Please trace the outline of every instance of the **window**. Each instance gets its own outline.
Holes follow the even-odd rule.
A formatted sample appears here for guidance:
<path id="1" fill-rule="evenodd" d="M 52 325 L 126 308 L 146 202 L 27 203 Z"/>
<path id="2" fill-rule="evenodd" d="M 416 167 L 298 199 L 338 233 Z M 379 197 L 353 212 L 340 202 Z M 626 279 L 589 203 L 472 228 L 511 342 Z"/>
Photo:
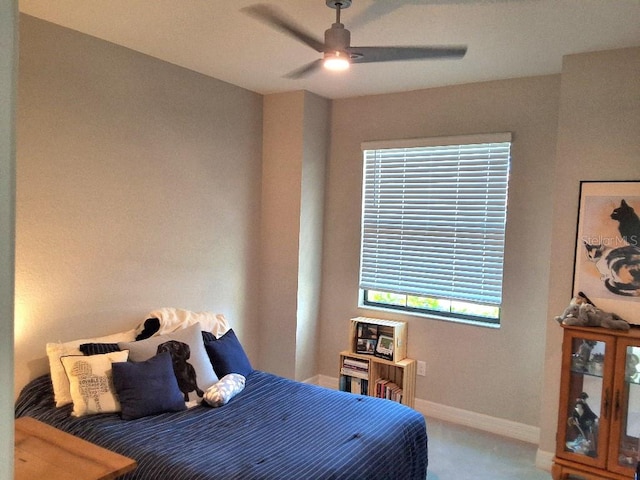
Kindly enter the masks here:
<path id="1" fill-rule="evenodd" d="M 499 324 L 502 295 L 503 262 L 511 136 L 506 133 L 473 136 L 365 143 L 363 147 L 364 157 L 364 172 L 360 283 L 363 305 L 425 313 L 454 320 Z"/>

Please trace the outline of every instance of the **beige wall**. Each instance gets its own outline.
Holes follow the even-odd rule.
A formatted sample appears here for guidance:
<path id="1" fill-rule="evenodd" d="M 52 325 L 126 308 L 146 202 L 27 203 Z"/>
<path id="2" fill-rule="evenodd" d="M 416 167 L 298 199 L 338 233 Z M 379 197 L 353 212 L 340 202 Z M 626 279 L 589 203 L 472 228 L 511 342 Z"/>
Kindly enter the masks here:
<path id="1" fill-rule="evenodd" d="M 332 139 L 327 189 L 321 318 L 322 323 L 320 373 L 336 378 L 338 351 L 347 347 L 348 319 L 358 315 L 409 320 L 408 356 L 427 363 L 427 376 L 417 378 L 417 397 L 432 402 L 533 426 L 538 426 L 544 362 L 552 204 L 552 180 L 560 80 L 559 76 L 537 77 L 448 87 L 398 94 L 337 100 L 333 102 Z M 362 166 L 361 141 L 498 132 L 513 132 L 513 142 L 506 239 L 503 318 L 500 329 L 486 328 L 357 308 Z"/>
<path id="2" fill-rule="evenodd" d="M 303 135 L 304 92 L 293 92 L 266 96 L 264 102 L 263 150 L 260 275 L 261 281 L 259 294 L 260 316 L 269 320 L 269 328 L 265 328 L 260 334 L 260 364 L 262 369 L 291 378 L 295 377 L 296 336 L 297 326 L 297 297 L 299 262 L 299 238 L 300 224 Z"/>
<path id="3" fill-rule="evenodd" d="M 554 187 L 553 235 L 551 249 L 553 253 L 549 279 L 544 388 L 541 409 L 541 451 L 554 452 L 558 409 L 562 332 L 552 319 L 564 309 L 572 293 L 572 279 L 579 191 L 579 181 L 584 180 L 640 180 L 640 48 L 618 50 L 569 56 L 563 62 L 556 165 L 553 171 Z M 636 318 L 628 318 L 635 323 L 640 323 L 640 310 Z"/>
<path id="4" fill-rule="evenodd" d="M 321 281 L 322 237 L 325 166 L 329 139 L 330 101 L 307 92 L 299 91 L 287 93 L 267 95 L 264 100 L 263 159 L 261 233 L 261 257 L 260 320 L 265 327 L 261 332 L 260 364 L 262 369 L 299 380 L 305 380 L 317 374 L 316 351 L 318 335 L 318 317 Z"/>
<path id="5" fill-rule="evenodd" d="M 300 269 L 298 277 L 296 351 L 296 380 L 307 380 L 317 374 L 317 359 L 318 341 L 320 329 L 319 316 L 319 309 L 321 293 L 321 273 L 323 241 L 324 199 L 326 168 L 328 153 L 330 125 L 330 101 L 305 91 L 303 160 L 302 179 L 301 219 L 299 235 L 300 245 L 298 254 Z"/>
<path id="6" fill-rule="evenodd" d="M 17 148 L 15 375 L 18 389 L 30 378 L 47 370 L 44 343 L 106 334 L 134 327 L 154 308 L 169 306 L 225 313 L 252 359 L 256 361 L 258 346 L 257 306 L 251 295 L 257 290 L 260 204 L 262 96 L 29 16 L 21 16 L 18 95 Z"/>
<path id="7" fill-rule="evenodd" d="M 0 386 L 0 456 L 3 460 L 0 464 L 0 479 L 12 479 L 13 471 L 13 407 L 14 393 L 12 388 L 14 375 L 13 346 L 14 282 L 14 248 L 15 184 L 15 85 L 17 74 L 17 1 L 0 1 L 0 78 Z"/>

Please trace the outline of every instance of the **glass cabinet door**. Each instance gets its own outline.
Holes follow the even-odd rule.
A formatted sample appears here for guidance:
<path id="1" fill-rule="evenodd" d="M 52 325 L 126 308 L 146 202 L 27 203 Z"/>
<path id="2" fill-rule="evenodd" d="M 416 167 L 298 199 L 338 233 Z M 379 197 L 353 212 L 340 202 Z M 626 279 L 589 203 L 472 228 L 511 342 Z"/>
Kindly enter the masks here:
<path id="1" fill-rule="evenodd" d="M 599 421 L 601 414 L 601 400 L 604 391 L 603 384 L 603 371 L 605 348 L 604 342 L 579 338 L 573 338 L 570 390 L 567 417 L 567 434 L 565 440 L 565 449 L 574 453 L 594 457 L 598 454 Z"/>
<path id="2" fill-rule="evenodd" d="M 577 332 L 565 338 L 567 342 L 563 347 L 564 378 L 562 384 L 562 399 L 558 435 L 558 455 L 587 464 L 603 467 L 606 461 L 611 396 L 610 371 L 613 366 L 613 343 L 605 337 L 595 337 L 586 333 Z"/>
<path id="3" fill-rule="evenodd" d="M 610 445 L 609 468 L 614 471 L 627 474 L 635 472 L 635 466 L 639 460 L 640 440 L 640 343 L 636 340 L 626 340 L 619 343 L 616 359 L 616 366 L 619 372 L 625 371 L 623 376 L 619 374 L 615 384 L 613 406 L 612 441 Z"/>

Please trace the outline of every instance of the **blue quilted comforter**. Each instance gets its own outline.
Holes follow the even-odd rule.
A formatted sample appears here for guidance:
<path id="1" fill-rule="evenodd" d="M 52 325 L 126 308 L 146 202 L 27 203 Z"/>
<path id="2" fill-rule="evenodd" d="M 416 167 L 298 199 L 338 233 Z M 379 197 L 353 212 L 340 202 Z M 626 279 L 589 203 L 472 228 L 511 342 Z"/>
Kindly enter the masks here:
<path id="1" fill-rule="evenodd" d="M 49 375 L 39 377 L 26 386 L 16 402 L 15 415 L 34 417 L 53 426 L 136 460 L 139 466 L 121 479 L 172 480 L 270 480 L 332 479 L 357 480 L 425 480 L 427 467 L 427 433 L 423 416 L 410 408 L 390 401 L 351 394 L 293 381 L 260 371 L 254 371 L 247 379 L 245 389 L 224 406 L 216 409 L 200 405 L 183 412 L 161 414 L 124 422 L 117 414 L 102 414 L 76 418 L 70 416 L 71 406 L 55 408 Z"/>

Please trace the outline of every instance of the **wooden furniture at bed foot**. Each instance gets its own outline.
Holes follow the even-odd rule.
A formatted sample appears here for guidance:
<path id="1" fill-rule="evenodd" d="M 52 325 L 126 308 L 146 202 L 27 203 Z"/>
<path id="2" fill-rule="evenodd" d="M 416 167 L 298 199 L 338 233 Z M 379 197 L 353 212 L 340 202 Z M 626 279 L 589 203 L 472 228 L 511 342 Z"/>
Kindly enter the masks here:
<path id="1" fill-rule="evenodd" d="M 52 480 L 107 480 L 114 479 L 136 468 L 136 461 L 76 437 L 30 417 L 21 417 L 15 421 L 14 480 L 25 480 L 43 479 Z"/>
<path id="2" fill-rule="evenodd" d="M 555 458 L 552 473 L 553 480 L 630 480 L 634 478 L 637 463 L 640 459 L 640 328 L 634 327 L 628 332 L 599 328 L 564 327 L 562 354 L 560 401 Z"/>

